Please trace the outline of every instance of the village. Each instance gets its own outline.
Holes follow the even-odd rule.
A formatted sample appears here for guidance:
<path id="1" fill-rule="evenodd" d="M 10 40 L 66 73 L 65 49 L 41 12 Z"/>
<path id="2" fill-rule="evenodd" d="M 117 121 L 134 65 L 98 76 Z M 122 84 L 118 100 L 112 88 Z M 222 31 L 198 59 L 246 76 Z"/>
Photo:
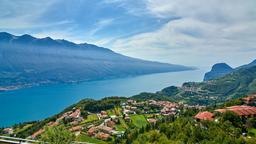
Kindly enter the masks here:
<path id="1" fill-rule="evenodd" d="M 200 121 L 201 120 L 205 120 L 214 121 L 212 120 L 218 121 L 218 117 L 214 116 L 219 113 L 224 113 L 228 111 L 232 112 L 239 116 L 240 117 L 245 119 L 248 118 L 252 117 L 256 117 L 256 106 L 255 108 L 256 102 L 256 95 L 253 95 L 239 99 L 245 104 L 243 105 L 236 105 L 219 109 L 214 110 L 213 112 L 205 111 L 200 112 L 194 117 L 195 119 Z"/>
<path id="2" fill-rule="evenodd" d="M 156 123 L 162 116 L 175 115 L 179 114 L 181 106 L 184 107 L 184 105 L 172 102 L 166 101 L 157 101 L 153 100 L 141 101 L 137 102 L 136 100 L 129 99 L 123 102 L 118 106 L 113 109 L 108 110 L 97 113 L 92 113 L 88 112 L 87 116 L 83 117 L 81 114 L 81 108 L 74 107 L 71 111 L 65 112 L 54 121 L 48 122 L 45 126 L 28 137 L 30 139 L 37 139 L 46 129 L 50 127 L 57 126 L 64 123 L 67 128 L 77 136 L 79 137 L 88 139 L 89 138 L 97 139 L 106 141 L 112 138 L 110 137 L 121 137 L 125 131 L 131 124 L 137 127 L 141 127 L 145 126 L 149 123 Z M 16 131 L 12 127 L 3 129 L 5 134 L 12 135 Z M 198 108 L 204 108 L 201 106 L 194 106 Z"/>
<path id="3" fill-rule="evenodd" d="M 227 107 L 215 110 L 211 112 L 205 110 L 204 112 L 205 106 L 196 105 L 194 106 L 166 101 L 149 100 L 143 101 L 138 101 L 131 99 L 121 102 L 120 105 L 108 110 L 95 113 L 87 112 L 86 116 L 82 115 L 83 110 L 79 107 L 75 107 L 70 111 L 68 111 L 62 114 L 54 121 L 48 122 L 45 126 L 28 137 L 30 139 L 37 139 L 47 128 L 63 124 L 67 127 L 69 131 L 73 132 L 81 141 L 98 141 L 96 140 L 106 141 L 110 140 L 114 137 L 121 137 L 125 132 L 131 125 L 139 128 L 144 127 L 149 123 L 154 124 L 162 118 L 166 116 L 178 116 L 181 110 L 188 109 L 196 109 L 201 112 L 196 114 L 193 118 L 197 121 L 205 120 L 214 121 L 218 121 L 217 113 L 223 113 L 227 111 L 231 111 L 241 117 L 247 118 L 248 117 L 256 117 L 256 107 L 254 107 L 256 103 L 256 95 L 252 95 L 244 98 L 239 99 L 245 104 L 235 106 Z M 3 129 L 5 134 L 12 135 L 15 131 L 12 127 Z"/>

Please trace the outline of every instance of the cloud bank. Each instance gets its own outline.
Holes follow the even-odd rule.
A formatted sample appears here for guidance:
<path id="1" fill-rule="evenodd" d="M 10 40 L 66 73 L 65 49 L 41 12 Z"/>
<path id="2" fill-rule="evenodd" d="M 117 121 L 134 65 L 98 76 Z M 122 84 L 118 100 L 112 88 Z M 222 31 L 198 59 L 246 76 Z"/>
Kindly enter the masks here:
<path id="1" fill-rule="evenodd" d="M 256 58 L 256 17 L 255 0 L 156 0 L 104 0 L 100 1 L 80 0 L 67 0 L 63 1 L 59 0 L 44 0 L 39 2 L 30 0 L 18 1 L 0 0 L 1 3 L 0 8 L 0 30 L 19 34 L 28 33 L 40 37 L 50 36 L 54 38 L 66 39 L 78 42 L 86 42 L 93 43 L 110 48 L 125 55 L 151 60 L 181 64 L 203 67 L 211 65 L 218 62 L 226 62 L 234 66 L 249 62 Z"/>

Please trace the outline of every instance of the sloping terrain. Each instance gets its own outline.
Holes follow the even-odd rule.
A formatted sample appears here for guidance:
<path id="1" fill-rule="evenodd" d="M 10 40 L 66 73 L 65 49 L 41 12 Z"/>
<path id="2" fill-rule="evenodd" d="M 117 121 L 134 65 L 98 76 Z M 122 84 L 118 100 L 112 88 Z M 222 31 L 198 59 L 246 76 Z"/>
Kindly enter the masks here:
<path id="1" fill-rule="evenodd" d="M 77 82 L 81 81 L 102 79 L 131 76 L 144 74 L 166 72 L 189 70 L 193 68 L 178 65 L 162 63 L 142 60 L 129 57 L 116 53 L 108 49 L 89 44 L 77 44 L 64 40 L 54 40 L 48 37 L 40 39 L 28 35 L 16 36 L 3 32 L 0 35 L 0 90 L 9 89 L 14 89 L 20 87 L 49 83 L 64 82 Z"/>

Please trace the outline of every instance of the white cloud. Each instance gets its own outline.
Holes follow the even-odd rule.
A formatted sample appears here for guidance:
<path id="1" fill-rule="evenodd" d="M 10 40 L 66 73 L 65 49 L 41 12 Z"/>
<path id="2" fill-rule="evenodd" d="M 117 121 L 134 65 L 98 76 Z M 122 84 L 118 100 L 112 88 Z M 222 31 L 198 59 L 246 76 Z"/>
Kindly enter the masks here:
<path id="1" fill-rule="evenodd" d="M 225 61 L 235 65 L 246 63 L 255 58 L 256 52 L 256 9 L 253 7 L 256 5 L 256 1 L 252 0 L 201 0 L 156 0 L 146 0 L 146 5 L 147 13 L 158 18 L 163 18 L 180 17 L 180 19 L 175 20 L 171 20 L 167 23 L 163 25 L 160 29 L 150 32 L 138 34 L 131 37 L 116 40 L 113 45 L 113 49 L 119 52 L 132 56 L 154 60 L 160 60 L 166 62 L 201 66 L 204 65 L 209 65 L 221 61 Z M 237 59 L 238 56 L 240 60 Z"/>
<path id="2" fill-rule="evenodd" d="M 91 29 L 88 33 L 89 36 L 93 36 L 94 35 L 99 31 L 110 25 L 114 22 L 114 19 L 113 18 L 109 18 L 107 19 L 102 19 L 95 23 L 94 25 L 94 29 Z"/>
<path id="3" fill-rule="evenodd" d="M 48 23 L 41 23 L 37 22 L 37 19 L 40 18 L 41 14 L 48 10 L 49 7 L 59 0 L 43 0 L 39 1 L 27 0 L 21 0 L 23 1 L 17 0 L 11 0 L 13 1 L 7 0 L 0 0 L 1 5 L 0 8 L 0 17 L 1 21 L 0 22 L 0 28 L 3 29 L 19 29 L 23 28 L 23 29 L 27 28 L 42 27 L 52 25 Z M 53 23 L 53 25 L 59 24 L 65 21 L 62 21 L 57 23 Z"/>

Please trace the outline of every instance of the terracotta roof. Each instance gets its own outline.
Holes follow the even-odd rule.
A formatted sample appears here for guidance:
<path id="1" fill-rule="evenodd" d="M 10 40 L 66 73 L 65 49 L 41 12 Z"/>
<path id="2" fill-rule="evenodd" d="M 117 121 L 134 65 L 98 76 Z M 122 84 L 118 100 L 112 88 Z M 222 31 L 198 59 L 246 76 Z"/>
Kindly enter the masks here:
<path id="1" fill-rule="evenodd" d="M 248 101 L 256 99 L 256 94 L 254 95 L 253 95 L 246 97 L 240 99 Z"/>
<path id="2" fill-rule="evenodd" d="M 109 132 L 113 130 L 111 127 L 103 126 L 98 126 L 97 128 L 101 130 L 103 130 Z"/>
<path id="3" fill-rule="evenodd" d="M 109 127 L 113 128 L 115 124 L 116 123 L 110 120 L 106 122 L 106 125 Z"/>
<path id="4" fill-rule="evenodd" d="M 68 116 L 76 118 L 80 117 L 81 112 L 80 109 L 76 109 L 75 112 L 72 113 Z"/>
<path id="5" fill-rule="evenodd" d="M 103 140 L 107 140 L 110 136 L 109 134 L 103 133 L 101 132 L 97 134 L 96 137 Z"/>
<path id="6" fill-rule="evenodd" d="M 105 111 L 101 111 L 101 115 L 107 115 L 107 112 Z"/>
<path id="7" fill-rule="evenodd" d="M 146 120 L 150 123 L 156 123 L 158 121 L 156 119 L 150 118 Z"/>
<path id="8" fill-rule="evenodd" d="M 82 128 L 81 126 L 76 126 L 69 129 L 69 130 L 73 132 L 75 131 L 79 131 L 83 129 Z"/>
<path id="9" fill-rule="evenodd" d="M 44 131 L 45 130 L 41 129 L 36 132 L 31 136 L 33 139 L 37 137 L 39 135 L 43 133 Z"/>
<path id="10" fill-rule="evenodd" d="M 228 107 L 224 109 L 220 109 L 214 110 L 222 113 L 223 113 L 227 111 L 231 111 L 235 113 L 240 116 L 243 116 L 256 115 L 256 107 L 249 106 L 243 105 L 241 106 L 234 106 Z"/>
<path id="11" fill-rule="evenodd" d="M 95 127 L 91 127 L 87 132 L 89 136 L 95 135 L 93 134 L 96 132 L 97 128 Z"/>
<path id="12" fill-rule="evenodd" d="M 210 112 L 206 111 L 202 112 L 199 112 L 195 117 L 196 119 L 205 120 L 213 120 L 214 118 L 214 114 Z"/>

